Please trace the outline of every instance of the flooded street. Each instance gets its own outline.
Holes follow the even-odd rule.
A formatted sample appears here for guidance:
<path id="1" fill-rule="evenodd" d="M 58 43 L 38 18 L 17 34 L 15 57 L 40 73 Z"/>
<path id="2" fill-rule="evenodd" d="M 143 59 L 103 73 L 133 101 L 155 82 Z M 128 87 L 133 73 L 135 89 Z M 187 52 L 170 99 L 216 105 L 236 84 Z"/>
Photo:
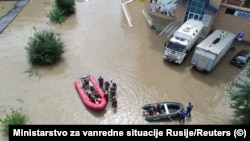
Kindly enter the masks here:
<path id="1" fill-rule="evenodd" d="M 3 1 L 5 2 L 1 1 L 0 4 L 0 17 L 4 16 L 5 15 L 9 12 L 10 9 L 12 9 L 16 2 L 17 1 Z"/>
<path id="2" fill-rule="evenodd" d="M 29 124 L 174 124 L 170 121 L 150 122 L 146 122 L 142 116 L 142 106 L 147 103 L 166 101 L 182 102 L 186 108 L 188 102 L 192 102 L 194 106 L 192 115 L 192 119 L 187 119 L 186 124 L 234 124 L 235 120 L 233 116 L 233 111 L 229 107 L 229 99 L 227 94 L 227 90 L 231 83 L 240 72 L 240 69 L 231 66 L 229 62 L 235 52 L 231 51 L 210 74 L 204 74 L 193 69 L 190 63 L 192 52 L 181 66 L 163 61 L 164 44 L 166 37 L 157 35 L 147 24 L 142 14 L 143 4 L 136 2 L 128 3 L 128 8 L 131 14 L 133 27 L 129 27 L 122 9 L 120 0 L 91 0 L 87 1 L 79 0 L 76 1 L 76 14 L 72 16 L 65 22 L 61 24 L 52 24 L 46 16 L 46 13 L 51 9 L 52 1 L 44 0 L 31 0 L 28 4 L 0 36 L 0 91 L 0 110 L 3 111 L 12 108 L 21 108 L 26 116 Z M 41 67 L 33 68 L 37 71 L 37 75 L 29 76 L 28 70 L 32 68 L 28 61 L 27 54 L 25 48 L 29 39 L 34 33 L 34 27 L 38 30 L 47 29 L 51 29 L 60 35 L 66 46 L 62 61 L 56 65 L 51 67 Z M 117 82 L 118 88 L 118 108 L 113 110 L 110 103 L 103 112 L 98 112 L 87 109 L 82 102 L 74 86 L 73 81 L 86 74 L 91 74 L 97 77 L 100 75 L 106 80 L 112 79 Z M 0 117 L 4 115 L 2 111 Z"/>

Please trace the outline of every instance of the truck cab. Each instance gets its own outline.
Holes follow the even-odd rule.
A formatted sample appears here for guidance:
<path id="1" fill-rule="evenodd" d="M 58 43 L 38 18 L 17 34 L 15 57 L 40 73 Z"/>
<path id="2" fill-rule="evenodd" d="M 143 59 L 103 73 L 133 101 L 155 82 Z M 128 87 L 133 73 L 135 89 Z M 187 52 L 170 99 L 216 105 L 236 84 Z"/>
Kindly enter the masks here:
<path id="1" fill-rule="evenodd" d="M 171 38 L 167 45 L 166 46 L 166 47 L 163 58 L 166 60 L 180 64 L 182 63 L 187 53 L 188 52 L 186 47 L 188 43 L 188 41 L 186 40 L 181 39 L 181 40 L 175 37 L 173 38 Z"/>
<path id="2" fill-rule="evenodd" d="M 165 49 L 163 57 L 165 60 L 179 64 L 181 64 L 184 60 L 188 52 L 190 51 L 192 47 L 199 38 L 200 34 L 201 33 L 204 26 L 202 22 L 193 19 L 189 19 L 180 27 L 175 31 L 173 35 L 169 40 L 169 41 L 165 43 Z"/>

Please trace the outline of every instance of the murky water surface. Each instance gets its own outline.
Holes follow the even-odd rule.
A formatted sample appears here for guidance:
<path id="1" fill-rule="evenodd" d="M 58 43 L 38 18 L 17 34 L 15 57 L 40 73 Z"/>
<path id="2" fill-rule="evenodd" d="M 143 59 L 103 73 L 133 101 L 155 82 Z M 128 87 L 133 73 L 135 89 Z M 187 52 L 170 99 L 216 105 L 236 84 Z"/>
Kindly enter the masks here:
<path id="1" fill-rule="evenodd" d="M 186 106 L 188 102 L 192 102 L 194 106 L 192 119 L 187 119 L 186 124 L 232 124 L 235 122 L 232 111 L 229 107 L 229 99 L 226 91 L 234 79 L 240 72 L 240 70 L 230 65 L 229 61 L 235 52 L 229 52 L 227 56 L 221 61 L 219 65 L 212 73 L 208 74 L 201 73 L 193 69 L 190 64 L 191 53 L 182 65 L 177 65 L 165 62 L 162 59 L 164 48 L 165 36 L 158 36 L 153 30 L 149 28 L 142 14 L 143 4 L 136 2 L 128 4 L 128 8 L 131 14 L 133 27 L 129 27 L 121 6 L 121 1 L 117 0 L 91 0 L 87 1 L 79 0 L 76 1 L 76 14 L 68 19 L 65 23 L 59 25 L 51 24 L 45 14 L 51 9 L 52 1 L 44 0 L 31 0 L 28 4 L 22 11 L 0 36 L 0 91 L 0 110 L 3 111 L 12 108 L 22 108 L 28 119 L 28 123 L 39 124 L 152 124 L 145 121 L 142 115 L 141 106 L 147 103 L 166 101 L 174 101 L 181 102 Z M 28 62 L 27 56 L 25 48 L 29 39 L 34 33 L 34 26 L 37 30 L 48 29 L 53 29 L 58 33 L 66 45 L 63 61 L 52 67 L 42 67 L 36 68 L 38 75 L 30 77 L 27 71 L 32 67 Z M 105 111 L 98 112 L 87 109 L 83 104 L 76 91 L 73 82 L 81 76 L 88 73 L 97 77 L 101 75 L 107 80 L 114 79 L 118 85 L 118 106 L 117 110 L 113 110 L 109 104 Z M 156 124 L 174 124 L 170 121 L 161 121 L 152 123 Z M 6 3 L 0 1 L 1 5 Z"/>
<path id="2" fill-rule="evenodd" d="M 17 1 L 0 1 L 0 17 L 1 17 L 7 14 L 10 10 L 11 9 L 14 7 Z"/>

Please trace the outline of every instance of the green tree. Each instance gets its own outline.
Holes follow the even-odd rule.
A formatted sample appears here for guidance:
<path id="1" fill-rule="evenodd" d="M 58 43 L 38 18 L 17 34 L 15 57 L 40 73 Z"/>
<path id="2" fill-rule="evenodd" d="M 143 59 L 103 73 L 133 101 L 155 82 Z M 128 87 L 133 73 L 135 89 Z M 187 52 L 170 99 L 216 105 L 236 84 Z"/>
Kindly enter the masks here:
<path id="1" fill-rule="evenodd" d="M 234 88 L 230 90 L 229 94 L 232 102 L 231 101 L 231 106 L 234 110 L 235 108 L 235 115 L 238 119 L 241 124 L 250 124 L 250 62 L 243 70 L 242 77 L 239 77 L 238 81 L 233 83 Z"/>
<path id="2" fill-rule="evenodd" d="M 0 122 L 1 126 L 3 129 L 3 134 L 4 136 L 8 136 L 9 134 L 9 125 L 24 125 L 26 122 L 26 116 L 23 114 L 22 113 L 20 110 L 17 110 L 11 109 L 11 114 L 6 113 L 6 117 L 2 119 L 3 118 L 0 118 Z"/>
<path id="3" fill-rule="evenodd" d="M 29 60 L 32 64 L 41 65 L 51 65 L 57 63 L 61 58 L 61 56 L 64 51 L 64 44 L 61 40 L 55 33 L 54 31 L 50 30 L 43 30 L 41 31 L 36 31 L 33 37 L 30 37 L 30 39 L 27 46 L 25 48 L 28 54 Z"/>

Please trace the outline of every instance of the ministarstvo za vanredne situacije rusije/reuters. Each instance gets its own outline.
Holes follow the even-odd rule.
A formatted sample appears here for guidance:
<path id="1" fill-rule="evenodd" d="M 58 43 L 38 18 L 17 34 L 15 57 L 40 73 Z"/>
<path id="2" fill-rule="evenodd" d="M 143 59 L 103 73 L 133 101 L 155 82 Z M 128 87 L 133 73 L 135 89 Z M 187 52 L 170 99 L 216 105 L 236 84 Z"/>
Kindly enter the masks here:
<path id="1" fill-rule="evenodd" d="M 11 140 L 11 138 L 34 137 L 151 137 L 155 139 L 163 138 L 168 137 L 179 137 L 183 138 L 198 137 L 220 137 L 237 138 L 246 139 L 247 137 L 248 126 L 226 125 L 177 125 L 173 126 L 167 125 L 10 125 L 9 132 L 9 136 Z"/>

